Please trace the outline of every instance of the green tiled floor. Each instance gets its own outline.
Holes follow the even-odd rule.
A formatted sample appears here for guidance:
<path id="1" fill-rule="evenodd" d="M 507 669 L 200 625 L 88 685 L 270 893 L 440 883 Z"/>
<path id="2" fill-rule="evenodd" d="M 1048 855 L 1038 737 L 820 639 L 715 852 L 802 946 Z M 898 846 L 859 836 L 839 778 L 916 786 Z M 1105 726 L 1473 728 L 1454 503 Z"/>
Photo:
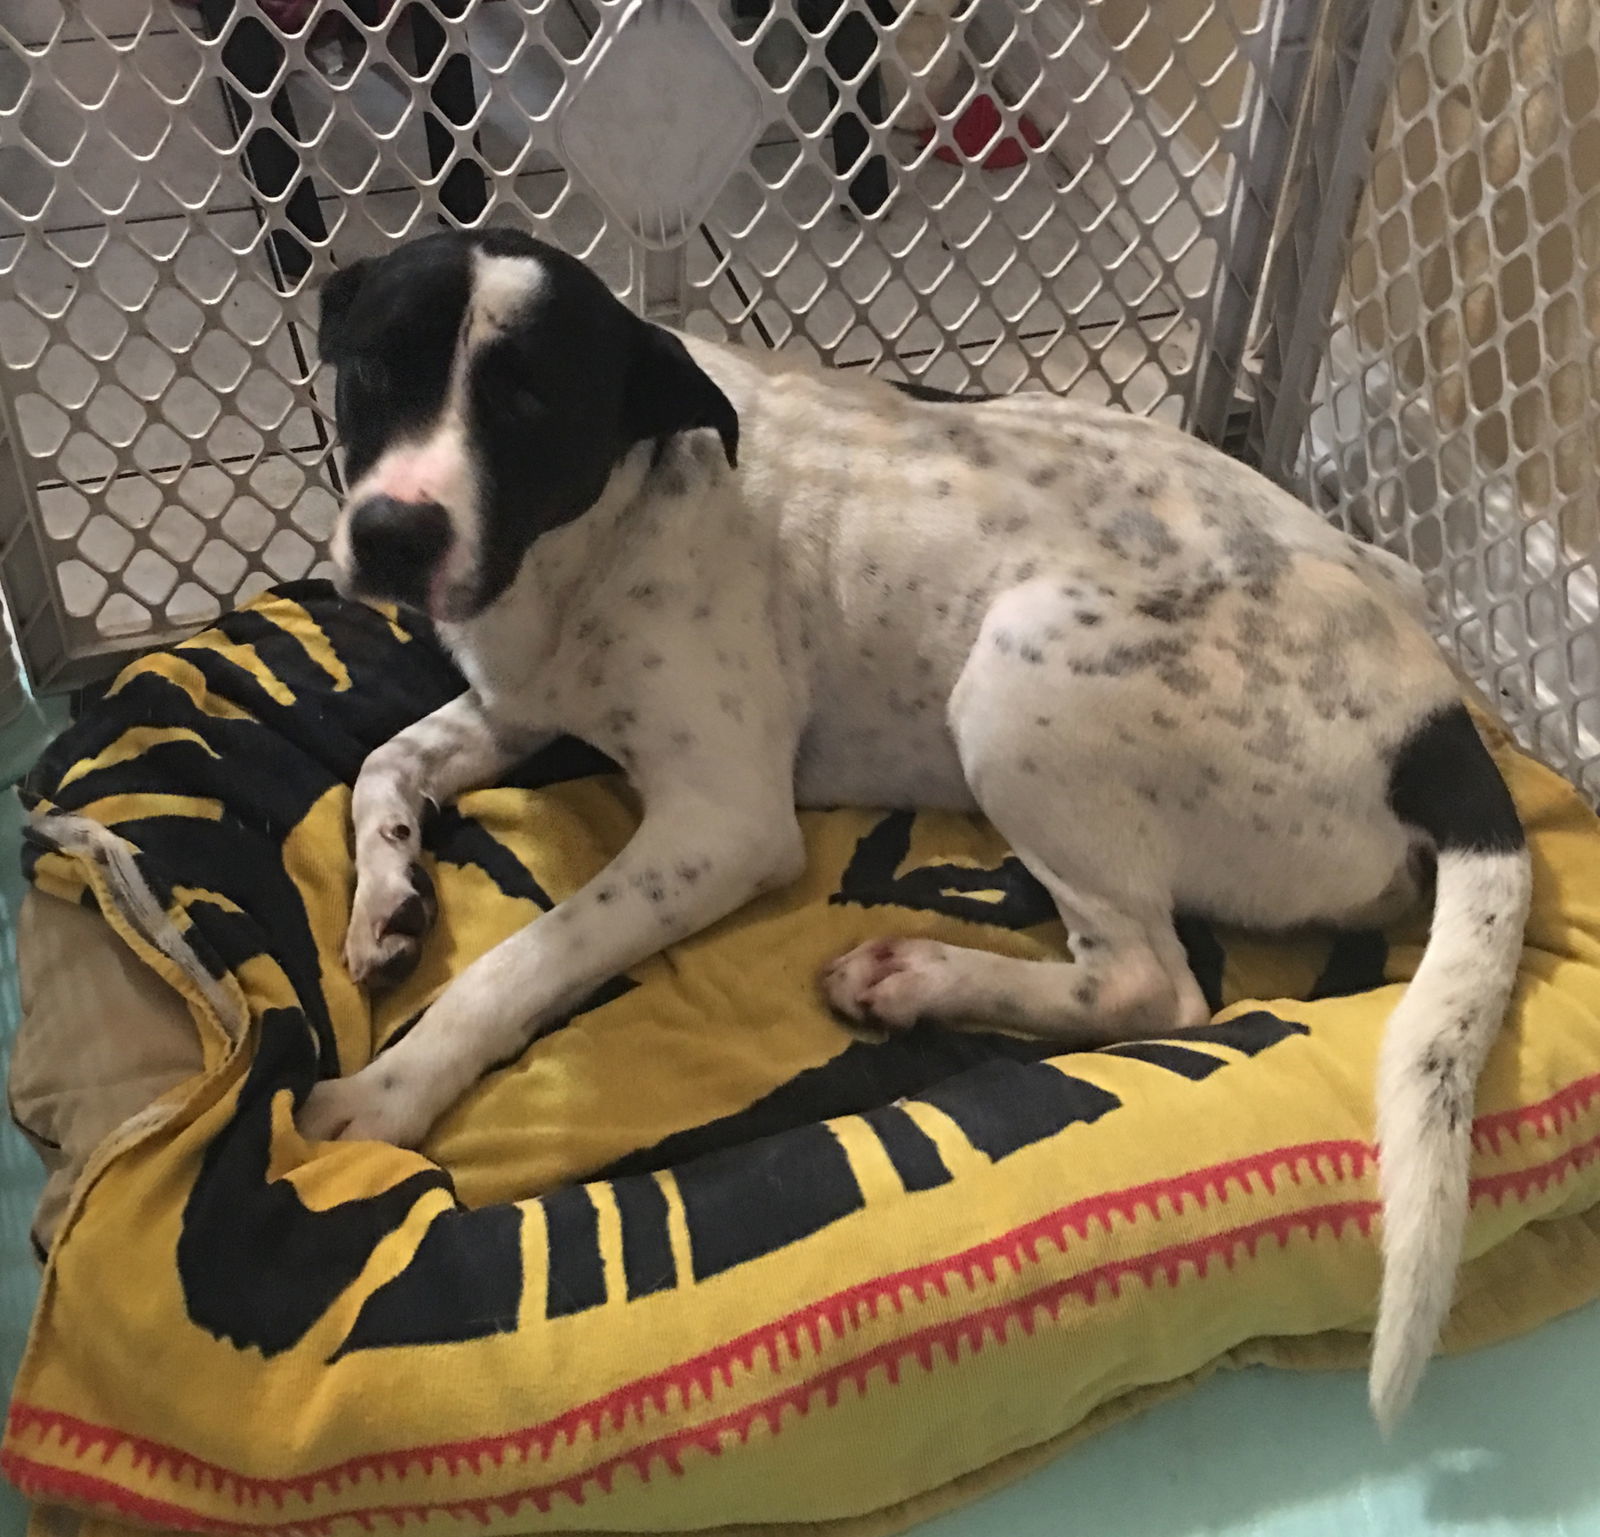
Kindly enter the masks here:
<path id="1" fill-rule="evenodd" d="M 1035 1476 L 981 1503 L 923 1528 L 924 1537 L 1335 1537 L 1407 1537 L 1456 1532 L 1488 1537 L 1600 1537 L 1600 1307 L 1590 1307 L 1521 1341 L 1434 1367 L 1411 1418 L 1391 1445 L 1381 1444 L 1366 1415 L 1362 1383 L 1356 1375 L 1295 1376 L 1258 1370 L 1215 1378 L 1191 1395 L 1081 1445 Z M 39 1177 L 31 1154 L 9 1125 L 0 1126 L 0 1367 L 8 1383 L 21 1351 L 36 1280 L 24 1237 Z M 0 800 L 0 1051 L 7 1050 L 18 1017 L 11 929 L 17 900 L 17 804 L 8 791 Z M 8 783 L 43 741 L 45 725 L 36 715 L 0 733 L 0 770 Z M 20 1532 L 24 1513 L 15 1496 L 0 1488 L 0 1537 Z"/>

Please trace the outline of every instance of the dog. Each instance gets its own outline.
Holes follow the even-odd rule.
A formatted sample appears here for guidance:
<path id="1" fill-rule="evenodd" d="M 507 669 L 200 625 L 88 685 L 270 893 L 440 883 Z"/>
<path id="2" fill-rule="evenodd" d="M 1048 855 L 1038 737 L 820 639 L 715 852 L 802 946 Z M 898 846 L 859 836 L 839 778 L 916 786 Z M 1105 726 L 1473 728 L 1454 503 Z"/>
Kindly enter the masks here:
<path id="1" fill-rule="evenodd" d="M 425 612 L 469 683 L 465 693 L 370 754 L 352 792 L 357 879 L 344 958 L 357 981 L 392 982 L 414 963 L 433 905 L 418 856 L 423 809 L 484 784 L 561 731 L 586 739 L 621 765 L 642 799 L 643 819 L 630 844 L 584 888 L 465 968 L 406 1036 L 356 1074 L 318 1083 L 299 1112 L 306 1136 L 416 1143 L 485 1070 L 517 1053 L 601 982 L 799 875 L 804 859 L 796 805 L 981 810 L 1055 900 L 1072 958 L 1031 963 L 921 939 L 884 937 L 838 958 L 820 984 L 844 1017 L 894 1031 L 925 1021 L 997 1025 L 1081 1047 L 1184 1030 L 1209 1016 L 1172 924 L 1175 911 L 1262 930 L 1382 924 L 1435 890 L 1431 934 L 1415 977 L 1387 1024 L 1376 1089 L 1385 1266 L 1371 1369 L 1371 1405 L 1387 1427 L 1410 1399 L 1450 1306 L 1464 1228 L 1475 1082 L 1509 1004 L 1530 895 L 1530 864 L 1517 811 L 1427 627 L 1421 580 L 1398 558 L 1354 541 L 1247 467 L 1164 424 L 1036 392 L 982 399 L 826 371 L 675 333 L 637 318 L 580 261 L 520 232 L 436 233 L 340 271 L 321 292 L 320 348 L 337 373 L 335 408 L 348 484 L 331 547 L 344 592 Z"/>

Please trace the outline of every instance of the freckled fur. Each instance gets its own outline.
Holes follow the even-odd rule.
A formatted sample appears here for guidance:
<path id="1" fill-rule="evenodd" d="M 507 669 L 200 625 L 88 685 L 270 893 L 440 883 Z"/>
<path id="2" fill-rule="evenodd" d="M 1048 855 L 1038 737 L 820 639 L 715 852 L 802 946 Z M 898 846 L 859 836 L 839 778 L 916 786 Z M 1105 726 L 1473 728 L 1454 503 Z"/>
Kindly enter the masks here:
<path id="1" fill-rule="evenodd" d="M 1034 964 L 923 940 L 877 939 L 833 963 L 823 989 L 841 1013 L 885 1026 L 998 1022 L 1076 1044 L 1168 1033 L 1209 1016 L 1170 921 L 1173 909 L 1261 929 L 1364 922 L 1416 899 L 1418 834 L 1391 806 L 1389 772 L 1402 741 L 1457 697 L 1453 675 L 1423 629 L 1421 582 L 1396 558 L 1359 546 L 1252 472 L 1163 425 L 1039 393 L 968 405 L 911 399 L 882 383 L 683 336 L 698 401 L 726 400 L 737 417 L 737 469 L 725 417 L 706 405 L 708 431 L 664 428 L 616 450 L 587 507 L 541 532 L 487 606 L 439 625 L 470 691 L 372 754 L 354 791 L 358 883 L 346 956 L 359 979 L 415 953 L 416 883 L 420 807 L 489 781 L 536 742 L 562 730 L 587 738 L 625 767 L 645 809 L 639 833 L 597 880 L 466 969 L 374 1073 L 318 1085 L 301 1117 L 308 1132 L 415 1142 L 487 1064 L 510 1058 L 597 983 L 792 878 L 802 859 L 795 807 L 841 805 L 983 810 L 1052 895 L 1072 942 L 1072 960 Z M 1435 937 L 1395 1016 L 1380 1086 L 1388 1265 L 1372 1392 L 1381 1419 L 1403 1407 L 1449 1302 L 1473 1084 L 1509 990 L 1526 902 L 1526 857 L 1441 855 Z M 450 555 L 453 590 L 470 591 L 483 477 L 448 458 L 470 440 L 457 420 L 426 461 L 461 543 Z M 492 326 L 470 318 L 451 378 L 470 374 L 477 339 L 519 323 L 517 272 L 492 268 Z M 524 276 L 527 315 L 559 291 L 533 259 Z M 342 523 L 335 559 L 351 559 Z"/>

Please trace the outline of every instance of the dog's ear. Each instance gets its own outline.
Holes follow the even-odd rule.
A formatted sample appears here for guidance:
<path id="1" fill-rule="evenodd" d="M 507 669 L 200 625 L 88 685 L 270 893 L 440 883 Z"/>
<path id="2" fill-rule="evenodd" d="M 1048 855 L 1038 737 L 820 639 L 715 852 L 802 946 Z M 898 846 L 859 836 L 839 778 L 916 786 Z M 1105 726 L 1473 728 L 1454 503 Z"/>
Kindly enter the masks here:
<path id="1" fill-rule="evenodd" d="M 718 432 L 729 467 L 736 467 L 739 436 L 739 418 L 729 399 L 693 360 L 678 338 L 654 324 L 639 322 L 636 331 L 623 402 L 624 430 L 631 443 L 705 426 Z"/>
<path id="2" fill-rule="evenodd" d="M 344 336 L 344 322 L 369 270 L 371 260 L 363 258 L 336 272 L 322 287 L 319 295 L 318 350 L 323 360 L 335 364 L 340 363 Z"/>

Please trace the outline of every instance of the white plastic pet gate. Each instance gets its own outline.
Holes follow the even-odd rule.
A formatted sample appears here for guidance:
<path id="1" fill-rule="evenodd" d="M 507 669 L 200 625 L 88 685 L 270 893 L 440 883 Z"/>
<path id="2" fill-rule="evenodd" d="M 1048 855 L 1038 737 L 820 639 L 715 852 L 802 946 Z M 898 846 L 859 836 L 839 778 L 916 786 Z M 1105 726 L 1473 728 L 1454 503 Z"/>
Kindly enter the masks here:
<path id="1" fill-rule="evenodd" d="M 1435 577 L 1452 638 L 1550 757 L 1579 771 L 1592 761 L 1590 701 L 1600 688 L 1570 579 L 1592 507 L 1594 390 L 1558 388 L 1550 369 L 1589 366 L 1577 269 L 1558 281 L 1540 252 L 1571 219 L 1527 205 L 1513 255 L 1534 262 L 1538 305 L 1577 301 L 1561 346 L 1539 332 L 1528 379 L 1502 365 L 1497 390 L 1475 346 L 1513 357 L 1513 316 L 1498 297 L 1476 332 L 1455 285 L 1462 228 L 1499 218 L 1488 179 L 1474 198 L 1458 187 L 1465 161 L 1558 153 L 1600 126 L 1600 106 L 1563 97 L 1537 146 L 1494 138 L 1569 51 L 1599 57 L 1590 1 L 1540 0 L 1192 0 L 144 0 L 3 0 L 0 6 L 0 387 L 8 463 L 0 466 L 0 567 L 22 653 L 37 687 L 63 687 L 105 671 L 112 657 L 189 630 L 268 582 L 319 572 L 337 489 L 311 322 L 315 283 L 338 265 L 445 222 L 528 227 L 589 260 L 638 309 L 701 330 L 956 388 L 1073 390 L 1172 418 L 1260 460 L 1369 535 L 1412 552 Z M 1589 453 L 1535 444 L 1543 424 L 1589 437 Z M 1486 62 L 1506 38 L 1542 28 L 1499 75 Z M 1520 402 L 1530 388 L 1547 402 L 1537 425 Z M 1504 422 L 1496 453 L 1483 447 L 1493 412 Z"/>

